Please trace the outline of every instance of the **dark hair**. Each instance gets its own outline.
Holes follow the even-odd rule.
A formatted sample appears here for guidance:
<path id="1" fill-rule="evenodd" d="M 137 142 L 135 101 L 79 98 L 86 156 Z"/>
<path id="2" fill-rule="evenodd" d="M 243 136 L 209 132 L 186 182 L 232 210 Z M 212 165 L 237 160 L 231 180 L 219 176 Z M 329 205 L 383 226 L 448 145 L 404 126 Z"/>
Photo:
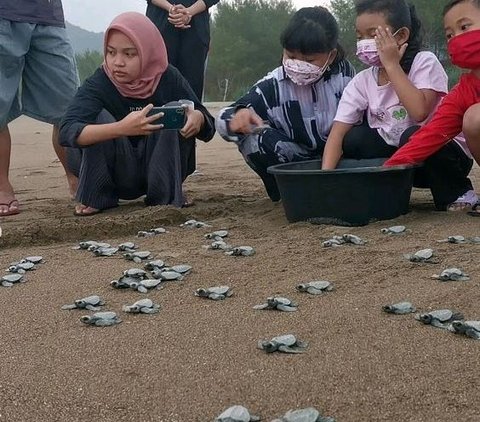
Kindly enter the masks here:
<path id="1" fill-rule="evenodd" d="M 468 1 L 472 3 L 478 8 L 480 9 L 480 0 L 451 0 L 450 2 L 446 4 L 443 10 L 443 16 L 445 16 L 452 8 L 458 4 Z"/>
<path id="2" fill-rule="evenodd" d="M 410 34 L 408 41 L 407 39 L 408 46 L 400 62 L 402 68 L 408 75 L 416 55 L 422 47 L 423 37 L 423 32 L 421 23 L 417 15 L 414 4 L 409 4 L 404 0 L 358 0 L 355 7 L 357 16 L 366 13 L 380 13 L 384 14 L 387 22 L 392 28 L 393 32 L 403 27 L 409 28 Z"/>
<path id="3" fill-rule="evenodd" d="M 339 30 L 337 22 L 332 14 L 326 8 L 319 6 L 314 7 L 308 7 L 299 9 L 292 17 L 289 23 L 282 33 L 280 40 L 283 48 L 290 51 L 299 51 L 303 54 L 327 53 L 337 48 L 337 55 L 332 66 L 344 59 L 345 55 L 344 50 L 338 42 Z"/>

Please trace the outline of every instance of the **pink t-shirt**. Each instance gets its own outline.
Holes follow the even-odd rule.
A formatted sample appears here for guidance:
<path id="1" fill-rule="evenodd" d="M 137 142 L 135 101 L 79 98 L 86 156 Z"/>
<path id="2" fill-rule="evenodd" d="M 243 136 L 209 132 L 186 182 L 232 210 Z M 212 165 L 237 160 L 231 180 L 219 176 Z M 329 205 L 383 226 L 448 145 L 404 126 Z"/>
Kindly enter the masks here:
<path id="1" fill-rule="evenodd" d="M 334 121 L 350 124 L 358 124 L 362 122 L 365 110 L 367 117 L 368 123 L 371 128 L 376 129 L 387 144 L 398 147 L 401 134 L 409 127 L 420 123 L 409 117 L 408 113 L 401 103 L 391 83 L 381 86 L 377 85 L 379 67 L 371 67 L 357 74 L 349 83 L 343 92 Z M 425 121 L 420 124 L 426 123 L 432 116 L 441 98 L 448 93 L 448 78 L 440 62 L 433 53 L 424 51 L 417 54 L 414 60 L 408 78 L 417 89 L 429 89 L 439 93 L 437 104 Z"/>

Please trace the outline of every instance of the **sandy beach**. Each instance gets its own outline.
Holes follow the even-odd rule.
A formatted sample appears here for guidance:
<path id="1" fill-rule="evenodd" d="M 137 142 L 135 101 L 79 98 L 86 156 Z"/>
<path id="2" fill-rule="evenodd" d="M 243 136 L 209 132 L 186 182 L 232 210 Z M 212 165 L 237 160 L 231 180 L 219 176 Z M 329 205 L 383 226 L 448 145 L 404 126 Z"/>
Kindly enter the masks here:
<path id="1" fill-rule="evenodd" d="M 480 320 L 480 245 L 437 243 L 449 235 L 480 236 L 480 220 L 461 213 L 436 212 L 429 191 L 413 190 L 410 213 L 394 220 L 351 228 L 287 223 L 281 203 L 270 203 L 258 178 L 247 166 L 234 146 L 217 137 L 208 144 L 198 143 L 198 175 L 188 178 L 185 190 L 196 205 L 190 208 L 145 207 L 142 200 L 126 202 L 117 208 L 89 218 L 75 218 L 63 172 L 50 143 L 51 126 L 22 117 L 11 124 L 13 143 L 11 178 L 23 211 L 17 216 L 0 218 L 0 270 L 28 255 L 43 255 L 45 263 L 26 275 L 28 282 L 0 289 L 0 421 L 107 421 L 208 422 L 232 404 L 242 404 L 268 422 L 291 409 L 313 406 L 338 422 L 378 421 L 427 422 L 480 421 L 480 342 L 421 324 L 410 315 L 387 315 L 380 310 L 384 304 L 410 300 L 420 312 L 449 308 L 463 313 L 469 320 Z M 170 264 L 189 263 L 194 269 L 182 282 L 168 282 L 163 289 L 144 293 L 114 290 L 109 283 L 127 269 L 139 266 L 119 255 L 95 258 L 90 252 L 71 249 L 85 239 L 118 244 L 128 240 Z M 63 304 L 96 293 L 106 300 L 105 310 L 115 311 L 124 320 L 120 325 L 102 328 L 84 326 L 79 319 L 89 311 L 60 309 Z M 256 348 L 257 340 L 291 332 L 310 345 L 303 355 L 267 354 Z M 205 249 L 205 232 L 228 228 L 230 244 L 255 246 L 256 254 L 250 257 L 233 257 Z M 300 304 L 297 312 L 256 311 L 251 308 L 273 295 L 285 296 Z M 217 302 L 193 296 L 196 288 L 227 284 L 233 288 L 233 297 Z M 317 297 L 295 292 L 296 284 L 314 280 L 330 280 L 336 290 Z M 146 296 L 162 306 L 156 315 L 135 315 L 122 312 L 122 307 Z M 369 241 L 365 246 L 321 247 L 324 239 L 350 232 Z M 470 282 L 440 282 L 429 277 L 449 267 L 459 267 L 471 276 Z M 433 248 L 438 262 L 431 264 L 411 264 L 403 255 L 428 247 Z M 213 229 L 186 229 L 178 226 L 190 217 L 210 223 Z M 397 236 L 382 235 L 380 228 L 398 224 L 407 225 L 408 233 Z M 169 232 L 151 238 L 135 238 L 137 231 L 162 226 Z M 471 176 L 478 192 L 480 171 L 476 166 Z M 218 105 L 211 104 L 212 113 L 218 112 Z"/>

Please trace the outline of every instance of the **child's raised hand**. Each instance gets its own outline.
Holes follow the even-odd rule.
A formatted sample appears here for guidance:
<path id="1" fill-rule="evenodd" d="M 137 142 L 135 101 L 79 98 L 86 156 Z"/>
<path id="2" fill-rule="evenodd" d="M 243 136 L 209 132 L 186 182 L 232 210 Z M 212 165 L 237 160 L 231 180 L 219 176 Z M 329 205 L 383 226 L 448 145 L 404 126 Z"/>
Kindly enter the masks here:
<path id="1" fill-rule="evenodd" d="M 199 133 L 204 123 L 205 119 L 203 113 L 198 110 L 187 108 L 187 119 L 185 124 L 183 128 L 179 131 L 182 136 L 186 138 L 191 138 Z"/>
<path id="2" fill-rule="evenodd" d="M 163 128 L 162 124 L 157 125 L 152 123 L 162 117 L 165 113 L 160 113 L 154 114 L 148 117 L 147 115 L 153 107 L 153 104 L 149 104 L 141 110 L 134 111 L 130 113 L 122 119 L 119 123 L 121 126 L 121 131 L 123 136 L 131 136 L 148 135 L 155 131 Z"/>
<path id="3" fill-rule="evenodd" d="M 380 59 L 384 67 L 387 68 L 390 66 L 398 65 L 405 52 L 409 44 L 405 43 L 399 48 L 397 42 L 395 38 L 392 34 L 389 28 L 378 27 L 375 32 L 375 39 Z"/>
<path id="4" fill-rule="evenodd" d="M 258 126 L 263 126 L 264 124 L 263 120 L 252 110 L 247 108 L 237 110 L 229 123 L 229 127 L 232 132 L 244 134 L 251 134 L 254 128 Z"/>

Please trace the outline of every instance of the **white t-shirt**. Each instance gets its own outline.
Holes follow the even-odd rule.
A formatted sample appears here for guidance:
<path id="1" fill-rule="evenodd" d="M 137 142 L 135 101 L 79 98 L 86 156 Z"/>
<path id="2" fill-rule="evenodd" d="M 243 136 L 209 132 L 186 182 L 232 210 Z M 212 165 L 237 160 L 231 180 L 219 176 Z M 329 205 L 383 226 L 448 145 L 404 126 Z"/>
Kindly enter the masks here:
<path id="1" fill-rule="evenodd" d="M 426 120 L 420 123 L 409 117 L 407 110 L 400 101 L 391 83 L 381 86 L 377 85 L 379 67 L 371 67 L 358 73 L 349 83 L 344 91 L 334 120 L 349 124 L 358 124 L 362 122 L 365 110 L 367 117 L 368 123 L 371 128 L 376 129 L 387 144 L 398 147 L 401 135 L 409 127 L 419 124 L 423 125 L 431 118 L 441 99 L 448 91 L 448 77 L 437 57 L 433 53 L 425 51 L 417 54 L 414 59 L 408 78 L 416 88 L 433 90 L 440 94 L 436 105 Z"/>

